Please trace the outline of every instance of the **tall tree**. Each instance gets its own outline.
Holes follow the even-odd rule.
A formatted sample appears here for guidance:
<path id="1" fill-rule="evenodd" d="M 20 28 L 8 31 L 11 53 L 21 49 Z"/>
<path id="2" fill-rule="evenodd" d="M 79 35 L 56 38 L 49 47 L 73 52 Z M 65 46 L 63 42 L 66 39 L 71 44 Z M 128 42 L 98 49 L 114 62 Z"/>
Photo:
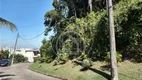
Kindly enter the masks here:
<path id="1" fill-rule="evenodd" d="M 111 80 L 118 80 L 118 76 L 117 67 L 116 52 L 116 48 L 115 39 L 115 35 L 114 24 L 113 13 L 113 9 L 112 0 L 108 0 L 108 6 L 109 18 L 109 22 L 110 36 L 110 45 L 111 55 L 110 53 L 111 59 Z"/>
<path id="2" fill-rule="evenodd" d="M 92 10 L 92 0 L 88 0 L 88 5 L 90 13 Z"/>
<path id="3" fill-rule="evenodd" d="M 9 27 L 11 31 L 16 30 L 17 30 L 16 25 L 11 22 L 4 19 L 0 17 L 0 27 L 5 26 Z"/>

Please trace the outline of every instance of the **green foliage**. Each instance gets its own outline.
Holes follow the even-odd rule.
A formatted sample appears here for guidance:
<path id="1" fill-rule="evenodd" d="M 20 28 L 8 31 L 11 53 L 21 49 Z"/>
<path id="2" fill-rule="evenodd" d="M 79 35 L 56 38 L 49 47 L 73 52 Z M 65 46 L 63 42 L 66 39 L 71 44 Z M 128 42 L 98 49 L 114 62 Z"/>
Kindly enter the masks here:
<path id="1" fill-rule="evenodd" d="M 68 60 L 69 56 L 66 52 L 65 54 L 62 55 L 63 59 L 64 60 Z"/>
<path id="2" fill-rule="evenodd" d="M 82 53 L 77 59 L 78 61 L 82 61 L 88 58 L 86 54 L 84 53 Z"/>
<path id="3" fill-rule="evenodd" d="M 121 62 L 122 60 L 122 53 L 118 52 L 116 52 L 116 56 L 117 62 Z M 110 52 L 107 52 L 107 54 L 105 58 L 105 61 L 110 62 Z"/>
<path id="4" fill-rule="evenodd" d="M 71 40 L 66 40 L 64 44 L 63 43 L 63 48 L 62 46 L 61 52 L 66 53 L 68 53 L 68 54 L 71 53 L 73 46 Z M 64 56 L 65 55 L 67 54 L 64 54 Z"/>
<path id="5" fill-rule="evenodd" d="M 16 30 L 17 30 L 16 25 L 11 22 L 4 19 L 0 17 L 0 27 L 4 25 L 8 26 L 8 27 L 11 31 Z"/>
<path id="6" fill-rule="evenodd" d="M 59 54 L 59 52 L 56 58 L 53 63 L 53 66 L 60 64 L 65 64 L 69 58 L 69 55 L 67 53 L 63 53 Z"/>
<path id="7" fill-rule="evenodd" d="M 39 59 L 40 63 L 46 63 L 47 62 L 47 58 L 46 57 L 42 57 L 40 58 Z"/>
<path id="8" fill-rule="evenodd" d="M 89 68 L 92 64 L 90 59 L 84 59 L 83 62 L 83 67 L 85 67 Z"/>
<path id="9" fill-rule="evenodd" d="M 54 51 L 53 50 L 52 46 L 51 41 L 46 41 L 46 39 L 45 39 L 41 42 L 44 44 L 40 47 L 41 57 L 42 58 L 44 59 L 41 61 L 44 61 L 46 57 L 47 59 L 47 61 L 44 62 L 48 62 L 48 60 L 52 60 L 56 57 L 56 55 Z"/>
<path id="10" fill-rule="evenodd" d="M 141 32 L 142 30 L 140 26 L 141 26 L 141 14 L 142 8 L 140 6 L 142 1 L 140 0 L 131 0 L 129 1 L 125 0 L 121 0 L 114 8 L 114 17 L 115 23 L 116 37 L 116 41 L 117 51 L 121 52 L 123 60 L 126 59 L 131 59 L 135 58 L 136 55 L 142 54 L 141 51 L 142 50 L 140 46 L 141 46 L 142 42 L 141 41 L 142 36 L 141 38 Z M 94 56 L 93 60 L 94 59 L 104 59 L 106 55 L 105 52 L 109 52 L 109 36 L 108 23 L 107 13 L 106 11 L 102 11 L 103 15 L 101 16 L 100 20 L 96 20 L 98 24 L 96 26 L 96 32 L 93 37 L 97 39 L 94 39 L 94 43 L 92 53 L 91 52 L 90 56 Z M 98 13 L 100 13 L 99 11 Z"/>
<path id="11" fill-rule="evenodd" d="M 34 62 L 39 62 L 40 61 L 40 57 L 34 57 Z"/>
<path id="12" fill-rule="evenodd" d="M 1 53 L 3 53 L 1 55 L 2 59 L 8 59 L 9 57 L 10 52 L 7 50 L 3 51 L 2 49 Z"/>
<path id="13" fill-rule="evenodd" d="M 14 54 L 14 59 L 14 63 L 27 62 L 28 58 L 23 56 L 22 54 Z M 13 55 L 11 55 L 11 59 L 12 57 Z"/>
<path id="14" fill-rule="evenodd" d="M 39 61 L 41 63 L 51 63 L 49 62 L 54 61 L 49 57 L 39 57 L 37 61 Z"/>
<path id="15" fill-rule="evenodd" d="M 40 49 L 41 51 L 42 57 L 46 57 L 46 58 L 50 57 L 51 59 L 55 59 L 56 57 L 57 62 L 66 60 L 63 58 L 64 54 L 69 54 L 69 58 L 77 58 L 82 61 L 88 58 L 91 58 L 91 60 L 102 60 L 109 59 L 109 55 L 105 53 L 110 51 L 109 35 L 108 20 L 108 13 L 106 9 L 105 11 L 105 0 L 101 1 L 103 0 L 98 1 L 94 0 L 92 3 L 93 7 L 93 11 L 92 12 L 88 12 L 87 5 L 88 7 L 87 1 L 81 0 L 82 1 L 75 0 L 71 1 L 67 0 L 54 0 L 53 3 L 54 9 L 50 11 L 45 14 L 45 26 L 47 26 L 45 33 L 46 35 L 49 31 L 53 30 L 56 34 L 49 39 L 51 40 L 44 40 L 42 45 Z M 133 59 L 140 62 L 142 61 L 141 55 L 142 56 L 142 27 L 141 29 L 142 23 L 142 0 L 113 0 L 114 4 L 115 4 L 114 9 L 114 20 L 115 24 L 116 40 L 117 51 L 121 53 L 121 55 L 118 52 L 118 62 L 122 61 L 120 60 L 121 56 L 124 61 L 124 59 Z M 58 40 L 61 38 L 63 40 Z M 87 58 L 84 57 L 86 56 Z"/>
<path id="16" fill-rule="evenodd" d="M 58 54 L 58 55 L 56 59 L 59 61 L 67 61 L 69 57 L 70 56 L 66 53 L 62 53 Z"/>
<path id="17" fill-rule="evenodd" d="M 115 10 L 115 20 L 116 28 L 116 32 L 117 48 L 118 46 L 117 50 L 118 50 L 122 53 L 123 57 L 123 59 L 135 59 L 137 61 L 138 57 L 137 60 L 135 57 L 138 55 L 142 54 L 141 51 L 142 53 L 141 45 L 142 47 L 142 41 L 141 43 L 142 35 L 141 37 L 142 33 L 141 22 L 142 22 L 141 18 L 142 14 L 141 15 L 142 10 L 141 3 L 142 5 L 141 1 L 142 2 L 141 0 L 136 0 L 126 1 L 124 0 L 124 2 L 120 2 L 119 5 L 116 5 L 117 10 Z M 129 5 L 126 5 L 127 4 Z"/>

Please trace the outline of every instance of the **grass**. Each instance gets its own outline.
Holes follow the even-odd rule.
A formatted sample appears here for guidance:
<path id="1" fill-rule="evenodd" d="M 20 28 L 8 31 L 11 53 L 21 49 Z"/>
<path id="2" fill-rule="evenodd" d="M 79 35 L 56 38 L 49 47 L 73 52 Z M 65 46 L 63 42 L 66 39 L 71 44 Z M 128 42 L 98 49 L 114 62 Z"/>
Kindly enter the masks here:
<path id="1" fill-rule="evenodd" d="M 109 77 L 110 79 L 110 72 L 107 70 L 101 67 L 106 65 L 106 63 L 102 62 L 94 62 L 92 67 L 89 70 L 85 71 L 80 71 L 80 70 L 82 67 L 78 65 L 79 66 L 75 66 L 75 65 L 71 63 L 71 61 L 66 62 L 68 63 L 61 65 L 53 66 L 52 67 L 53 63 L 48 64 L 46 63 L 41 63 L 43 64 L 37 63 L 33 63 L 35 64 L 30 65 L 30 68 L 37 71 L 47 74 L 60 76 L 66 78 L 70 80 L 108 80 Z M 134 63 L 127 61 L 123 62 L 118 64 L 119 77 L 119 80 L 142 80 L 142 63 Z"/>
<path id="2" fill-rule="evenodd" d="M 127 61 L 123 62 L 122 62 L 119 67 L 118 66 L 120 80 L 142 80 L 142 63 L 134 63 Z"/>

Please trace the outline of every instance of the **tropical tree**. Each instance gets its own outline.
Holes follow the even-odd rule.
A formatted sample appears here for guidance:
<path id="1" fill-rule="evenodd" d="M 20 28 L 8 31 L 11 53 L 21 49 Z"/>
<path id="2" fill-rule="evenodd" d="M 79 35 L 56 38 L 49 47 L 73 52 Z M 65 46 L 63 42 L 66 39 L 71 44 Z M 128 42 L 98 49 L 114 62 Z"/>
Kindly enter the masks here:
<path id="1" fill-rule="evenodd" d="M 17 30 L 16 25 L 11 22 L 0 17 L 0 27 L 7 26 L 9 28 L 10 28 L 11 31 L 16 30 Z"/>
<path id="2" fill-rule="evenodd" d="M 111 80 L 118 80 L 118 76 L 117 67 L 116 52 L 116 48 L 115 37 L 114 22 L 113 13 L 112 0 L 108 0 L 108 5 L 109 19 L 108 17 L 109 21 L 109 25 L 110 35 L 110 47 L 111 55 L 110 53 L 111 59 Z"/>
<path id="3" fill-rule="evenodd" d="M 78 57 L 83 53 L 87 54 L 87 58 L 91 58 L 92 61 L 101 60 L 105 60 L 105 56 L 106 57 L 108 52 L 110 52 L 110 48 L 108 47 L 112 46 L 109 42 L 109 33 L 108 12 L 106 8 L 107 7 L 109 6 L 107 0 L 53 0 L 53 4 L 54 8 L 53 10 L 47 12 L 44 17 L 45 17 L 45 21 L 44 23 L 46 27 L 45 32 L 45 36 L 46 34 L 47 36 L 50 31 L 54 31 L 54 36 L 50 37 L 50 39 L 49 40 L 44 42 L 41 48 L 41 52 L 47 56 L 55 55 L 55 53 L 58 54 L 60 52 L 66 52 L 74 54 L 73 52 L 78 51 L 79 55 L 75 57 L 73 54 L 73 58 L 77 58 Z M 113 53 L 111 52 L 113 59 L 115 59 L 114 56 L 118 56 L 114 54 L 117 52 L 120 52 L 122 56 L 122 60 L 129 59 L 135 60 L 139 62 L 142 62 L 142 27 L 141 29 L 142 23 L 142 9 L 141 4 L 142 6 L 141 0 L 129 0 L 131 1 L 123 0 L 112 0 L 113 6 L 114 14 L 114 24 L 116 25 L 113 25 L 115 29 L 116 46 L 117 46 Z M 68 45 L 64 42 L 66 42 L 69 38 L 71 38 L 71 42 L 69 42 L 69 46 L 71 46 L 72 47 L 65 46 L 62 44 Z M 54 50 L 54 54 L 50 54 L 50 50 Z M 117 61 L 115 60 L 111 60 L 114 61 L 113 63 Z M 52 45 L 52 49 L 50 49 L 51 47 Z M 54 56 L 57 57 L 58 55 Z M 91 9 L 92 6 L 92 11 Z M 113 34 L 114 36 L 114 31 Z M 50 47 L 48 46 L 51 45 Z"/>
<path id="4" fill-rule="evenodd" d="M 10 52 L 8 50 L 2 51 L 4 50 L 0 51 L 1 52 L 0 57 L 1 55 L 2 59 L 8 59 L 9 55 Z"/>

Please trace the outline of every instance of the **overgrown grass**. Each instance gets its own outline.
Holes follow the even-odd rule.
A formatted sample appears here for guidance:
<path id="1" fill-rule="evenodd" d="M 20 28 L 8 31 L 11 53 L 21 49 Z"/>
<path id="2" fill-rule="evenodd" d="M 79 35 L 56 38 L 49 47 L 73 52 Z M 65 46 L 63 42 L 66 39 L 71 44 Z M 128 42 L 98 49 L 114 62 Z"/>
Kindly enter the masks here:
<path id="1" fill-rule="evenodd" d="M 104 66 L 107 64 L 103 62 L 94 62 L 92 67 L 89 70 L 85 71 L 80 71 L 80 70 L 82 67 L 78 65 L 79 66 L 75 66 L 72 62 L 71 64 L 71 61 L 66 62 L 68 63 L 61 65 L 53 66 L 52 67 L 53 63 L 48 64 L 46 63 L 38 64 L 40 63 L 35 63 L 31 65 L 30 66 L 31 69 L 44 73 L 52 75 L 55 75 L 60 76 L 66 78 L 70 80 L 108 80 L 109 77 L 110 79 L 110 72 L 104 69 L 102 69 L 102 66 Z M 123 62 L 118 64 L 119 77 L 119 80 L 141 80 L 142 78 L 142 63 L 134 63 L 127 61 Z"/>

